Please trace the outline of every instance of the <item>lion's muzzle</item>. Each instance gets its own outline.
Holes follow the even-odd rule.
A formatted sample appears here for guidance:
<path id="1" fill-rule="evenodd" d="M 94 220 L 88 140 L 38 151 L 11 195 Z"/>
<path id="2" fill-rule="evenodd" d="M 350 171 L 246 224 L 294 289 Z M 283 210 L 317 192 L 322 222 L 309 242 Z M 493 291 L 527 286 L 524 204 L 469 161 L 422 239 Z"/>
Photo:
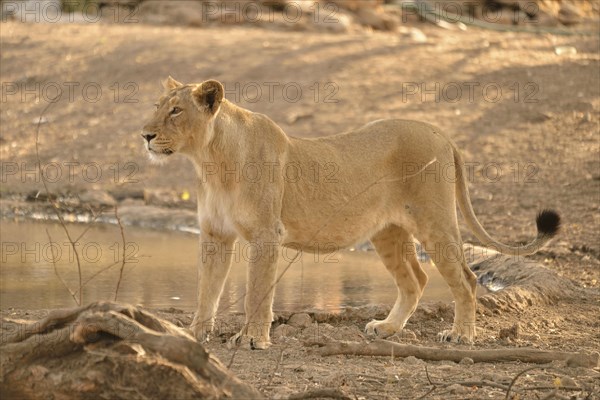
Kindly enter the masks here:
<path id="1" fill-rule="evenodd" d="M 141 136 L 146 140 L 149 145 L 151 141 L 151 140 L 155 138 L 157 136 L 156 134 L 145 131 L 142 131 Z"/>

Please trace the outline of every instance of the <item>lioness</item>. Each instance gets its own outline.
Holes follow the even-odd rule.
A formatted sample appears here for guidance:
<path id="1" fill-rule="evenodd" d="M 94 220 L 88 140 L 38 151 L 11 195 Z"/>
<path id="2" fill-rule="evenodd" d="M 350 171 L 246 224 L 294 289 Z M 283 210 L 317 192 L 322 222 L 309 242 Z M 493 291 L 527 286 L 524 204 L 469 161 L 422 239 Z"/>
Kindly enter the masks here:
<path id="1" fill-rule="evenodd" d="M 307 251 L 341 248 L 369 239 L 398 286 L 398 298 L 387 318 L 381 321 L 373 320 L 365 326 L 369 335 L 386 337 L 400 331 L 416 308 L 428 279 L 417 258 L 414 240 L 419 239 L 451 289 L 455 302 L 455 314 L 453 327 L 440 333 L 440 340 L 471 342 L 475 335 L 476 277 L 465 262 L 457 220 L 457 203 L 470 229 L 483 244 L 507 254 L 529 255 L 538 250 L 558 231 L 560 220 L 556 211 L 542 211 L 537 218 L 538 235 L 530 244 L 514 247 L 499 243 L 488 235 L 475 216 L 470 202 L 463 161 L 455 144 L 436 127 L 422 122 L 394 119 L 375 121 L 351 132 L 315 139 L 290 138 L 268 117 L 239 107 L 224 99 L 224 88 L 218 81 L 210 80 L 197 84 L 182 84 L 169 77 L 164 83 L 165 92 L 156 105 L 156 113 L 143 128 L 142 136 L 152 159 L 161 160 L 175 153 L 184 154 L 192 161 L 198 175 L 198 211 L 201 230 L 200 239 L 202 251 L 198 279 L 198 303 L 191 329 L 199 340 L 207 340 L 213 327 L 218 304 L 230 266 L 234 241 L 240 237 L 252 243 L 245 298 L 246 322 L 243 329 L 230 340 L 230 344 L 249 343 L 252 348 L 265 349 L 270 345 L 269 331 L 273 316 L 272 310 L 279 246 L 285 246 Z"/>

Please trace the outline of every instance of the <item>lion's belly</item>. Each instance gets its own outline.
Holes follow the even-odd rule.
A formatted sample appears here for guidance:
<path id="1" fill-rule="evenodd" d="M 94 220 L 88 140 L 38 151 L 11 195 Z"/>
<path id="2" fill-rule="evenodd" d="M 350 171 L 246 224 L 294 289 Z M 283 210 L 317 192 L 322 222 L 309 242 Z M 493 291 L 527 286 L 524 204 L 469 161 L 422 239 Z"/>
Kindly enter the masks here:
<path id="1" fill-rule="evenodd" d="M 356 214 L 353 209 L 346 212 L 342 209 L 327 213 L 322 210 L 305 210 L 309 212 L 294 213 L 294 218 L 286 218 L 285 206 L 282 221 L 285 228 L 284 245 L 310 252 L 330 252 L 345 248 L 370 239 L 374 234 L 385 227 L 391 220 L 391 216 L 377 206 Z M 300 213 L 305 218 L 297 218 Z"/>
<path id="2" fill-rule="evenodd" d="M 340 249 L 347 248 L 355 244 L 368 240 L 378 229 L 371 229 L 372 233 L 366 230 L 362 230 L 357 232 L 351 232 L 345 231 L 345 236 L 338 233 L 324 232 L 319 232 L 313 233 L 309 231 L 293 231 L 287 230 L 286 235 L 283 241 L 283 245 L 287 247 L 310 252 L 329 253 L 334 252 Z"/>

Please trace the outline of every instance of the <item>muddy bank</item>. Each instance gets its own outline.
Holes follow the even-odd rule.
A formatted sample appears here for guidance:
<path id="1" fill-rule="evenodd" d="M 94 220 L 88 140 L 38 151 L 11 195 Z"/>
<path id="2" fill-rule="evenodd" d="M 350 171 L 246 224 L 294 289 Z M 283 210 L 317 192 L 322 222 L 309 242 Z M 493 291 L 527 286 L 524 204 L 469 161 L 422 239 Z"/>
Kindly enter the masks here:
<path id="1" fill-rule="evenodd" d="M 504 398 L 509 387 L 518 374 L 528 369 L 511 387 L 512 398 L 529 399 L 542 398 L 556 392 L 574 399 L 594 399 L 600 388 L 600 369 L 574 366 L 558 361 L 543 365 L 525 364 L 518 362 L 473 363 L 473 359 L 465 358 L 458 361 L 426 361 L 413 357 L 374 357 L 345 355 L 323 356 L 319 349 L 327 343 L 346 341 L 368 344 L 368 340 L 361 330 L 369 319 L 383 317 L 387 311 L 385 307 L 372 306 L 349 309 L 335 316 L 314 312 L 289 314 L 278 313 L 272 329 L 273 345 L 268 351 L 253 351 L 246 349 L 228 349 L 223 342 L 243 324 L 243 315 L 220 315 L 217 336 L 204 347 L 241 380 L 255 388 L 267 398 L 285 399 L 298 394 L 329 390 L 339 398 L 395 398 L 463 399 Z M 590 318 L 571 319 L 573 313 L 588 314 L 595 305 L 585 301 L 564 301 L 549 310 L 533 305 L 518 314 L 509 311 L 500 313 L 482 306 L 478 313 L 480 328 L 478 341 L 472 346 L 440 344 L 435 339 L 437 331 L 448 326 L 453 311 L 447 303 L 424 304 L 419 307 L 402 334 L 389 338 L 394 342 L 445 349 L 467 349 L 476 350 L 528 348 L 592 354 L 598 349 L 597 320 Z M 100 342 L 82 349 L 99 373 L 82 375 L 78 381 L 55 377 L 53 381 L 77 385 L 79 391 L 83 384 L 91 393 L 102 387 L 101 382 L 116 369 L 103 367 L 115 351 L 122 353 L 129 347 L 120 345 L 113 350 Z M 189 378 L 181 380 L 167 370 L 173 366 L 146 363 L 144 368 L 121 368 L 132 380 L 142 376 L 151 369 L 161 377 L 170 376 L 169 381 L 176 393 L 192 393 L 194 389 Z M 15 331 L 15 325 L 47 315 L 47 310 L 2 310 L 2 336 Z M 150 311 L 179 327 L 187 327 L 191 321 L 192 313 L 173 308 Z M 47 382 L 48 370 L 40 364 L 26 376 L 28 381 Z M 133 392 L 120 392 L 116 398 L 131 398 Z M 137 356 L 119 361 L 132 363 Z"/>
<path id="2" fill-rule="evenodd" d="M 111 191 L 95 190 L 72 191 L 55 193 L 51 193 L 51 198 L 42 190 L 35 190 L 28 193 L 5 193 L 0 196 L 0 218 L 7 219 L 58 220 L 56 210 L 66 221 L 73 222 L 89 223 L 94 222 L 113 224 L 118 223 L 113 211 L 117 207 L 121 222 L 125 226 L 129 226 L 152 229 L 169 230 L 193 233 L 199 233 L 198 223 L 195 202 L 195 195 L 188 194 L 184 201 L 181 194 L 173 190 L 158 190 L 134 190 L 130 191 L 118 190 Z M 59 205 L 57 209 L 53 206 L 53 202 Z"/>

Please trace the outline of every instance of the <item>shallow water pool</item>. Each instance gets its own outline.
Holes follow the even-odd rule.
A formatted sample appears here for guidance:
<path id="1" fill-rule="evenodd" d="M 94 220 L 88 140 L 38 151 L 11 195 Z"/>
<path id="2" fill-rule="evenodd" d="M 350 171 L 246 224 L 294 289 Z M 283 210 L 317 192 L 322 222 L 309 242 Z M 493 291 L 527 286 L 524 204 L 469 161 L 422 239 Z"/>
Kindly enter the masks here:
<path id="1" fill-rule="evenodd" d="M 71 291 L 77 291 L 79 280 L 75 257 L 62 227 L 56 222 L 6 221 L 0 221 L 1 258 L 0 263 L 0 308 L 30 309 L 66 307 L 75 305 L 72 297 L 57 276 L 53 263 L 53 251 L 57 271 Z M 391 277 L 375 253 L 371 251 L 341 251 L 326 255 L 304 254 L 288 267 L 296 252 L 288 248 L 280 257 L 278 274 L 286 270 L 276 288 L 274 309 L 293 311 L 312 309 L 334 312 L 346 307 L 382 303 L 393 305 L 397 292 Z M 124 231 L 126 242 L 125 251 L 128 261 L 125 265 L 117 300 L 153 308 L 173 307 L 185 310 L 194 310 L 196 301 L 196 270 L 199 246 L 197 236 L 183 233 L 146 230 L 126 227 Z M 83 234 L 77 245 L 80 255 L 84 303 L 99 300 L 113 300 L 120 272 L 123 244 L 118 226 L 103 224 L 69 224 L 68 229 L 73 240 Z M 248 245 L 240 242 L 221 302 L 221 312 L 242 312 L 246 277 L 246 264 L 244 257 Z M 422 300 L 451 300 L 450 291 L 433 265 L 422 263 L 430 278 Z"/>

